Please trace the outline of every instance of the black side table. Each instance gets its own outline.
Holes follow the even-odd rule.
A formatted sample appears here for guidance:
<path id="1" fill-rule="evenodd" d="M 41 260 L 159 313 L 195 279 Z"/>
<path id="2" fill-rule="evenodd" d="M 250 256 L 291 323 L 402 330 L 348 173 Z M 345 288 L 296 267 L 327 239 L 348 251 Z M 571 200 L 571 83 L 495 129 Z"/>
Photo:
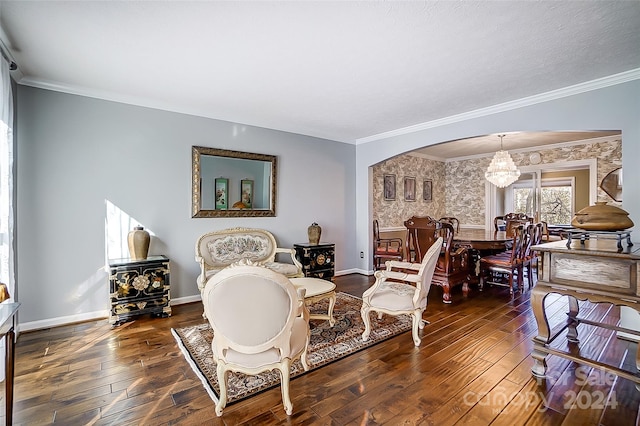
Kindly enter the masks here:
<path id="1" fill-rule="evenodd" d="M 150 256 L 145 260 L 121 259 L 109 260 L 110 274 L 109 280 L 110 286 L 110 309 L 109 320 L 111 324 L 117 325 L 139 315 L 152 313 L 156 316 L 167 317 L 171 315 L 170 298 L 170 276 L 169 259 L 165 256 Z"/>
<path id="2" fill-rule="evenodd" d="M 306 277 L 310 277 L 319 278 L 331 281 L 335 273 L 334 265 L 335 259 L 335 244 L 331 243 L 321 242 L 316 245 L 305 243 L 298 243 L 293 245 L 296 252 L 296 258 L 300 261 L 303 266 L 303 272 Z"/>

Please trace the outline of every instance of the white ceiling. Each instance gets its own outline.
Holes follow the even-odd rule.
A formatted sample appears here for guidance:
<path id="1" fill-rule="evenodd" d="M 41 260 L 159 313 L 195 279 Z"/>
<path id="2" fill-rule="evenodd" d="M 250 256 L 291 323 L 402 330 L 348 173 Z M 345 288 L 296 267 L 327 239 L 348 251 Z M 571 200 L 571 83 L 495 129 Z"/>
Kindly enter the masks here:
<path id="1" fill-rule="evenodd" d="M 259 1 L 0 1 L 1 35 L 19 66 L 18 83 L 297 133 L 351 143 L 383 133 L 511 101 L 640 68 L 640 1 L 413 1 Z"/>

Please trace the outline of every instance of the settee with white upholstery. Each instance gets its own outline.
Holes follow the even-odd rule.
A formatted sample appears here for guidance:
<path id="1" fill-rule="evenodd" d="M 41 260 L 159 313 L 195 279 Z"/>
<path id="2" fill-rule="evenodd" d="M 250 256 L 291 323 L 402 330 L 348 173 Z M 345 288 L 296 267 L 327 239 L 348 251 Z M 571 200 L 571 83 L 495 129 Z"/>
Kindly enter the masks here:
<path id="1" fill-rule="evenodd" d="M 209 232 L 199 237 L 196 242 L 195 249 L 195 260 L 199 263 L 201 271 L 197 279 L 198 288 L 202 292 L 208 279 L 215 274 L 230 265 L 243 259 L 249 260 L 254 263 L 259 263 L 290 278 L 303 277 L 302 265 L 296 258 L 294 248 L 279 248 L 274 237 L 269 231 L 263 229 L 243 228 L 238 227 Z M 289 254 L 292 263 L 276 261 L 276 257 L 278 253 Z"/>

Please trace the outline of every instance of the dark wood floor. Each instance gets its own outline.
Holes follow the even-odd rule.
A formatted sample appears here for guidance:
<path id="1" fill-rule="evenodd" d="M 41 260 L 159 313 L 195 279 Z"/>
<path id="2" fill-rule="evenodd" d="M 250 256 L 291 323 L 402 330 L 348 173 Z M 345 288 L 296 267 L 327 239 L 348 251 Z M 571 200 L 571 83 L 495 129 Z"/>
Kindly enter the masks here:
<path id="1" fill-rule="evenodd" d="M 112 329 L 106 320 L 95 321 L 20 334 L 16 355 L 14 424 L 34 425 L 56 423 L 68 425 L 284 424 L 361 425 L 367 424 L 482 425 L 638 425 L 640 394 L 633 383 L 553 356 L 549 357 L 549 380 L 539 385 L 530 375 L 532 341 L 536 328 L 527 293 L 511 298 L 504 287 L 487 288 L 481 293 L 474 287 L 466 300 L 458 290 L 453 292 L 453 305 L 441 303 L 442 290 L 434 286 L 425 316 L 431 323 L 424 328 L 422 345 L 416 349 L 408 332 L 293 380 L 290 387 L 295 412 L 288 418 L 282 407 L 279 387 L 227 407 L 222 418 L 216 418 L 213 403 L 177 347 L 169 329 L 203 322 L 200 303 L 175 306 L 172 318 L 158 319 L 144 317 Z M 633 369 L 636 344 L 616 338 L 609 330 L 580 325 L 581 350 L 601 360 Z M 336 278 L 338 290 L 360 296 L 373 279 L 359 274 Z M 596 318 L 618 319 L 618 307 L 583 303 L 582 312 Z M 567 301 L 553 297 L 549 312 L 553 313 L 552 322 L 564 321 Z"/>

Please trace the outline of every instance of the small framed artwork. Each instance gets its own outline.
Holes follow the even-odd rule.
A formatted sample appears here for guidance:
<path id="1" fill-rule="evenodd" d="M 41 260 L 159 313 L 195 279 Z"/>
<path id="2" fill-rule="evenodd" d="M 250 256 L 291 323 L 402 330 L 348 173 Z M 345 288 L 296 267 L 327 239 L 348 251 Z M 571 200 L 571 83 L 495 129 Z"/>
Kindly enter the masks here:
<path id="1" fill-rule="evenodd" d="M 396 199 L 396 175 L 390 174 L 384 175 L 383 184 L 383 190 L 384 200 L 391 201 Z"/>
<path id="2" fill-rule="evenodd" d="M 426 201 L 432 201 L 432 180 L 430 179 L 425 179 L 423 183 L 423 200 Z"/>
<path id="3" fill-rule="evenodd" d="M 245 208 L 251 209 L 253 204 L 253 188 L 254 182 L 253 180 L 243 179 L 241 182 L 241 201 L 245 206 Z"/>
<path id="4" fill-rule="evenodd" d="M 404 177 L 404 200 L 407 201 L 416 201 L 416 178 L 414 177 Z"/>
<path id="5" fill-rule="evenodd" d="M 215 210 L 224 210 L 228 209 L 228 178 L 216 178 L 214 188 L 215 192 L 214 196 L 215 200 Z"/>

